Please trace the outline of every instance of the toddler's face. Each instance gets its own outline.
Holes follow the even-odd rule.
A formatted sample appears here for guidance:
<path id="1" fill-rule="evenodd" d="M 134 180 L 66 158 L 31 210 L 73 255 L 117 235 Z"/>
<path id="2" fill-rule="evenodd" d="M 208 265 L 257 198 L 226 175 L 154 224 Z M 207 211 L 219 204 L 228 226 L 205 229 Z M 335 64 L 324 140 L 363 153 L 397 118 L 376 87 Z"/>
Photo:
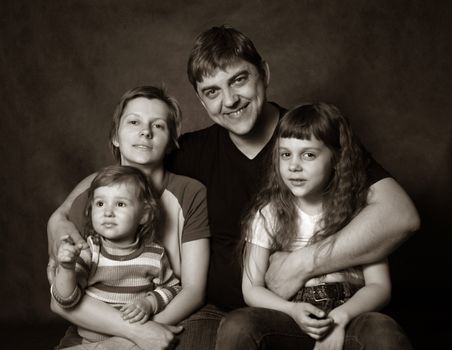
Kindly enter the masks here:
<path id="1" fill-rule="evenodd" d="M 119 244 L 129 244 L 134 242 L 138 225 L 144 223 L 147 217 L 143 203 L 139 201 L 137 189 L 131 183 L 122 183 L 120 184 L 114 184 L 107 186 L 102 186 L 95 189 L 93 199 L 91 217 L 94 230 L 106 239 Z"/>

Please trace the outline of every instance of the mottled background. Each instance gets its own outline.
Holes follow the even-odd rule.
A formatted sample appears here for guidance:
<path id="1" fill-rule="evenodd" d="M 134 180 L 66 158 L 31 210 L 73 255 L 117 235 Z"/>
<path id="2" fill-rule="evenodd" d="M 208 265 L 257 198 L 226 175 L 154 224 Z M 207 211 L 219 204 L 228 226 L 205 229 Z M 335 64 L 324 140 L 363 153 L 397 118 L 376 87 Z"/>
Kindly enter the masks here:
<path id="1" fill-rule="evenodd" d="M 322 100 L 336 104 L 348 115 L 364 143 L 378 161 L 393 175 L 412 197 L 422 217 L 422 229 L 390 257 L 395 295 L 386 311 L 402 324 L 418 349 L 435 346 L 450 337 L 451 326 L 450 305 L 450 260 L 451 226 L 449 222 L 451 186 L 451 118 L 452 106 L 451 3 L 446 1 L 297 1 L 293 0 L 263 1 L 113 1 L 34 1 L 2 0 L 0 6 L 0 22 L 1 188 L 0 233 L 1 302 L 0 327 L 8 348 L 47 349 L 61 335 L 66 324 L 50 312 L 48 286 L 45 271 L 47 259 L 46 223 L 49 216 L 80 179 L 112 161 L 107 145 L 107 135 L 114 106 L 126 89 L 143 84 L 164 84 L 181 103 L 184 113 L 184 131 L 193 130 L 210 124 L 186 77 L 186 60 L 195 36 L 210 26 L 225 23 L 235 26 L 251 37 L 271 68 L 271 83 L 268 98 L 288 108 L 303 101 Z"/>

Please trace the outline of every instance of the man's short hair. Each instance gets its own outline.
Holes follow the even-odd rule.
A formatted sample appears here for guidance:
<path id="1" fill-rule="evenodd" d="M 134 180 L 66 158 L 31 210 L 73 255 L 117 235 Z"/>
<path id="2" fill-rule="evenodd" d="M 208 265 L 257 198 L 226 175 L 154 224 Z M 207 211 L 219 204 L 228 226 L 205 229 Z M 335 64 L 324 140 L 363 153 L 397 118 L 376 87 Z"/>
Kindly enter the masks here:
<path id="1" fill-rule="evenodd" d="M 187 66 L 188 79 L 196 91 L 197 83 L 202 81 L 204 77 L 212 75 L 216 69 L 224 70 L 236 61 L 241 59 L 253 64 L 261 74 L 265 75 L 264 62 L 250 39 L 241 32 L 229 26 L 224 25 L 217 27 L 213 27 L 199 34 L 191 51 Z"/>

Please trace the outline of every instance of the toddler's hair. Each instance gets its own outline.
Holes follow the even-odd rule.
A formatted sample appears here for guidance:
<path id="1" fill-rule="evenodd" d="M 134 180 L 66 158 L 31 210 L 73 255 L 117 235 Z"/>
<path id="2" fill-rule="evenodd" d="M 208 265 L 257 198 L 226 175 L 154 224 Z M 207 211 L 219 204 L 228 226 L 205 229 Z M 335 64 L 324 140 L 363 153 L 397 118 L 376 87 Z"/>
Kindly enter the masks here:
<path id="1" fill-rule="evenodd" d="M 138 196 L 137 200 L 143 203 L 149 213 L 147 221 L 138 227 L 137 237 L 153 240 L 156 238 L 156 231 L 159 227 L 160 209 L 156 199 L 155 191 L 142 171 L 134 167 L 130 166 L 113 165 L 102 168 L 97 174 L 92 182 L 88 191 L 88 201 L 85 213 L 88 219 L 85 231 L 85 235 L 90 235 L 95 234 L 92 224 L 91 215 L 94 193 L 95 190 L 100 187 L 121 184 L 132 184 L 138 190 Z"/>

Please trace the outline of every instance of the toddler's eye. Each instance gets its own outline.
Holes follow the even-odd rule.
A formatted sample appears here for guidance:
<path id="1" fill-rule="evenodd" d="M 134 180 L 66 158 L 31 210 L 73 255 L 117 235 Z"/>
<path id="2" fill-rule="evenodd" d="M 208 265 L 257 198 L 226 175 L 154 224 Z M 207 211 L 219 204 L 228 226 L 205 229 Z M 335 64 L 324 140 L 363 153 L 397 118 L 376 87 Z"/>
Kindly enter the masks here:
<path id="1" fill-rule="evenodd" d="M 95 204 L 96 207 L 102 207 L 104 203 L 101 201 L 96 201 Z"/>
<path id="2" fill-rule="evenodd" d="M 124 207 L 127 205 L 123 202 L 118 202 L 117 205 L 119 207 Z"/>

